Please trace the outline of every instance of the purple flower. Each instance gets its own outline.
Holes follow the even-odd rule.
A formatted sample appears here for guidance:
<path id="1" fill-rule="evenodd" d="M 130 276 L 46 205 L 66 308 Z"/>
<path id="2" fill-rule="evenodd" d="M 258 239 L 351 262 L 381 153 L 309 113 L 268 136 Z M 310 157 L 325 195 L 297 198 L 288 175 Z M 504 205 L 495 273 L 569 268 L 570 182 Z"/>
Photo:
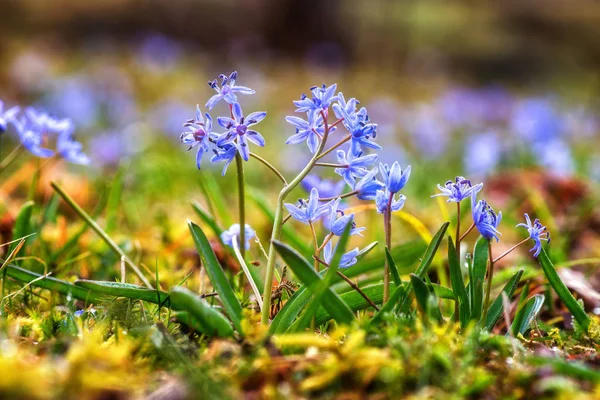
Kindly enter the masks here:
<path id="1" fill-rule="evenodd" d="M 343 190 L 345 185 L 345 181 L 339 181 L 335 182 L 331 180 L 327 179 L 321 179 L 315 175 L 307 175 L 301 183 L 303 189 L 310 193 L 312 188 L 316 188 L 320 194 L 321 198 L 333 198 L 337 197 L 341 194 Z"/>
<path id="2" fill-rule="evenodd" d="M 398 210 L 402 209 L 406 200 L 406 196 L 400 194 L 397 200 L 395 197 L 395 193 L 390 192 L 386 187 L 385 190 L 378 190 L 375 198 L 376 206 L 378 213 L 383 214 L 385 213 L 389 206 L 391 206 L 391 212 L 400 211 Z"/>
<path id="3" fill-rule="evenodd" d="M 494 238 L 499 241 L 498 235 L 501 235 L 497 228 L 502 218 L 502 212 L 496 214 L 490 205 L 489 206 L 485 200 L 476 201 L 476 192 L 472 192 L 471 197 L 472 211 L 473 221 L 481 235 L 486 239 L 490 240 Z"/>
<path id="4" fill-rule="evenodd" d="M 464 199 L 470 197 L 473 192 L 477 193 L 483 188 L 483 182 L 472 187 L 471 181 L 461 176 L 457 176 L 454 181 L 450 180 L 446 182 L 444 186 L 441 186 L 440 184 L 436 185 L 441 192 L 430 197 L 447 196 L 448 198 L 447 202 L 460 202 Z"/>
<path id="5" fill-rule="evenodd" d="M 67 118 L 63 119 L 57 118 L 51 116 L 47 113 L 35 110 L 34 108 L 28 107 L 25 111 L 25 113 L 33 127 L 43 133 L 51 132 L 56 133 L 60 133 L 68 129 L 72 129 L 73 125 L 71 120 Z"/>
<path id="6" fill-rule="evenodd" d="M 362 178 L 369 172 L 366 168 L 377 160 L 378 156 L 374 154 L 362 156 L 362 152 L 356 155 L 349 149 L 347 153 L 342 150 L 337 150 L 337 162 L 344 166 L 335 169 L 335 172 L 343 177 L 343 178 L 351 187 L 354 186 L 356 182 L 356 178 Z"/>
<path id="7" fill-rule="evenodd" d="M 304 223 L 311 223 L 315 221 L 323 214 L 331 210 L 331 202 L 320 204 L 319 199 L 319 193 L 317 189 L 313 188 L 310 193 L 308 202 L 302 199 L 299 199 L 298 206 L 288 203 L 284 204 L 286 208 L 293 218 Z"/>
<path id="8" fill-rule="evenodd" d="M 221 233 L 221 238 L 222 242 L 226 245 L 233 247 L 233 238 L 236 237 L 238 246 L 240 246 L 239 239 L 240 241 L 240 224 L 235 223 L 227 230 Z M 250 247 L 250 240 L 254 238 L 256 234 L 249 224 L 245 224 L 245 248 L 247 251 Z"/>
<path id="9" fill-rule="evenodd" d="M 387 189 L 392 193 L 396 193 L 403 189 L 407 182 L 410 176 L 411 170 L 410 164 L 403 172 L 398 162 L 394 162 L 391 168 L 386 164 L 380 164 L 380 168 L 384 183 Z"/>
<path id="10" fill-rule="evenodd" d="M 188 151 L 198 145 L 196 160 L 197 168 L 200 169 L 203 154 L 209 150 L 209 140 L 216 138 L 217 134 L 211 131 L 213 122 L 211 116 L 207 113 L 205 114 L 206 118 L 206 122 L 199 108 L 197 105 L 195 120 L 188 120 L 184 125 L 184 127 L 188 127 L 190 131 L 184 132 L 180 135 L 180 142 L 188 146 Z"/>
<path id="11" fill-rule="evenodd" d="M 496 134 L 492 131 L 478 134 L 471 136 L 466 144 L 465 148 L 464 165 L 469 174 L 486 175 L 496 168 L 502 156 L 502 149 L 501 144 Z"/>
<path id="12" fill-rule="evenodd" d="M 228 130 L 217 138 L 216 143 L 219 146 L 232 143 L 237 147 L 244 160 L 248 162 L 250 150 L 249 150 L 248 141 L 262 147 L 266 144 L 261 134 L 256 131 L 247 129 L 261 121 L 266 117 L 266 112 L 254 112 L 244 117 L 241 107 L 238 102 L 232 105 L 232 112 L 234 119 L 227 117 L 219 117 L 217 120 L 219 125 Z"/>
<path id="13" fill-rule="evenodd" d="M 39 128 L 23 117 L 20 121 L 14 120 L 13 123 L 17 131 L 22 146 L 35 156 L 42 158 L 48 158 L 54 156 L 54 151 L 42 147 L 43 137 L 42 138 L 43 133 Z"/>
<path id="14" fill-rule="evenodd" d="M 73 129 L 68 129 L 60 133 L 59 133 L 57 141 L 57 153 L 67 161 L 75 164 L 84 165 L 88 165 L 90 162 L 90 160 L 86 154 L 82 150 L 83 147 L 82 144 L 74 140 Z"/>
<path id="15" fill-rule="evenodd" d="M 335 115 L 338 119 L 342 119 L 349 115 L 353 115 L 356 114 L 356 108 L 359 103 L 355 98 L 351 98 L 347 103 L 342 92 L 338 92 L 338 104 L 334 105 L 333 110 Z"/>
<path id="16" fill-rule="evenodd" d="M 528 228 L 529 236 L 534 242 L 534 247 L 529 252 L 534 252 L 533 256 L 537 258 L 542 248 L 541 240 L 544 240 L 550 242 L 550 233 L 548 232 L 546 227 L 542 225 L 538 218 L 533 221 L 533 225 L 527 213 L 525 213 L 526 223 L 521 223 L 515 226 Z"/>
<path id="17" fill-rule="evenodd" d="M 523 137 L 532 142 L 543 142 L 557 138 L 562 134 L 564 126 L 560 116 L 557 112 L 556 105 L 551 98 L 531 98 L 520 101 L 516 105 L 510 122 L 511 128 L 518 137 Z"/>
<path id="18" fill-rule="evenodd" d="M 341 236 L 349 223 L 352 227 L 349 235 L 357 235 L 362 236 L 362 231 L 367 230 L 364 227 L 356 228 L 356 224 L 354 222 L 354 213 L 349 214 L 345 214 L 342 210 L 339 209 L 340 198 L 336 198 L 332 203 L 330 209 L 330 214 L 326 221 L 325 225 L 330 232 L 337 236 Z"/>
<path id="19" fill-rule="evenodd" d="M 352 108 L 347 106 L 348 104 L 343 103 L 341 104 L 334 104 L 333 107 L 334 113 L 340 118 L 344 119 L 343 124 L 350 133 L 352 142 L 351 143 L 352 152 L 358 154 L 362 152 L 362 146 L 375 149 L 381 149 L 382 147 L 370 139 L 376 137 L 377 125 L 369 122 L 369 117 L 366 108 L 362 108 L 357 112 L 353 111 L 349 112 Z"/>
<path id="20" fill-rule="evenodd" d="M 335 94 L 337 87 L 337 83 L 327 87 L 324 83 L 321 87 L 316 86 L 311 88 L 312 98 L 308 98 L 305 94 L 302 95 L 300 100 L 292 102 L 297 107 L 296 112 L 306 112 L 309 114 L 319 114 L 321 111 L 326 112 L 333 101 L 334 102 L 339 98 Z"/>
<path id="21" fill-rule="evenodd" d="M 382 189 L 386 186 L 375 178 L 379 171 L 377 167 L 369 172 L 359 180 L 356 183 L 353 188 L 357 192 L 357 197 L 361 200 L 375 200 L 377 191 Z"/>
<path id="22" fill-rule="evenodd" d="M 220 88 L 216 79 L 208 83 L 210 87 L 217 91 L 217 94 L 211 97 L 205 106 L 209 111 L 222 99 L 231 106 L 237 103 L 237 97 L 235 93 L 246 94 L 253 94 L 256 92 L 248 87 L 236 86 L 235 83 L 237 76 L 237 71 L 233 71 L 229 77 L 222 74 L 218 77 L 222 80 Z"/>
<path id="23" fill-rule="evenodd" d="M 8 123 L 14 121 L 15 117 L 20 110 L 18 106 L 13 107 L 5 111 L 4 110 L 4 104 L 0 99 L 0 134 L 4 133 L 7 129 Z"/>
<path id="24" fill-rule="evenodd" d="M 357 258 L 360 253 L 359 248 L 355 248 L 348 252 L 344 253 L 341 258 L 338 267 L 341 268 L 347 268 L 359 262 Z M 324 261 L 330 264 L 332 259 L 335 252 L 331 240 L 326 245 L 323 253 L 324 257 Z"/>
<path id="25" fill-rule="evenodd" d="M 319 138 L 323 137 L 325 130 L 323 119 L 320 114 L 310 113 L 308 115 L 308 121 L 306 121 L 301 118 L 294 116 L 287 116 L 286 121 L 296 127 L 296 133 L 287 139 L 286 144 L 297 144 L 306 141 L 309 149 L 313 154 L 316 151 L 319 143 Z M 334 132 L 335 127 L 328 132 Z"/>
<path id="26" fill-rule="evenodd" d="M 226 174 L 228 167 L 235 157 L 238 151 L 237 147 L 231 144 L 227 144 L 223 146 L 219 146 L 213 150 L 214 154 L 211 159 L 211 163 L 212 162 L 226 161 L 222 170 L 222 177 Z"/>

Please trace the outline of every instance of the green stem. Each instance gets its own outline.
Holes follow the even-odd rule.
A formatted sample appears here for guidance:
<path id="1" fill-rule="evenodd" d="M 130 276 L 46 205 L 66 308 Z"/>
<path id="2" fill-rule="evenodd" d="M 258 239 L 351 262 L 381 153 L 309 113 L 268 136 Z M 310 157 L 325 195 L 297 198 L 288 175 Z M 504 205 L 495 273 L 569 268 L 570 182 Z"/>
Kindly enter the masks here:
<path id="1" fill-rule="evenodd" d="M 495 260 L 493 259 L 492 254 L 492 245 L 490 240 L 488 244 L 489 264 L 489 268 L 487 285 L 484 306 L 484 311 L 483 316 L 481 320 L 485 322 L 487 321 L 487 317 L 489 306 L 491 291 Z"/>
<path id="2" fill-rule="evenodd" d="M 0 163 L 0 171 L 2 171 L 6 168 L 23 152 L 24 148 L 20 144 L 8 154 Z"/>
<path id="3" fill-rule="evenodd" d="M 260 292 L 256 284 L 244 259 L 241 254 L 240 247 L 237 242 L 237 237 L 234 235 L 232 239 L 232 243 L 235 254 L 242 269 L 245 274 L 250 285 L 253 291 L 260 309 L 262 310 L 263 305 L 262 300 L 260 296 Z"/>
<path id="4" fill-rule="evenodd" d="M 261 320 L 264 325 L 268 324 L 270 315 L 271 298 L 272 292 L 272 284 L 275 267 L 276 250 L 273 241 L 278 240 L 281 234 L 282 226 L 284 202 L 286 198 L 299 183 L 310 173 L 324 148 L 329 134 L 329 127 L 327 123 L 327 119 L 324 115 L 325 131 L 323 137 L 316 152 L 308 163 L 304 168 L 288 185 L 283 188 L 279 194 L 275 211 L 272 233 L 269 247 L 267 264 L 266 269 L 266 274 L 264 283 L 262 316 Z"/>
<path id="5" fill-rule="evenodd" d="M 460 264 L 460 244 L 462 237 L 461 239 L 460 232 L 460 219 L 461 215 L 460 202 L 457 202 L 457 216 L 456 233 L 455 237 L 456 245 L 456 251 L 457 259 Z M 457 300 L 455 303 L 455 321 L 458 322 L 459 320 L 459 304 Z"/>
<path id="6" fill-rule="evenodd" d="M 384 215 L 384 223 L 385 237 L 386 247 L 391 250 L 391 206 L 393 198 L 393 193 L 390 193 L 388 203 Z M 388 259 L 386 256 L 384 267 L 384 292 L 383 301 L 384 305 L 388 300 L 389 298 L 390 286 L 390 273 Z"/>
<path id="7" fill-rule="evenodd" d="M 507 250 L 495 259 L 492 261 L 495 263 L 497 262 L 506 256 L 518 247 L 528 242 L 530 239 L 528 236 L 527 238 L 513 246 L 509 249 Z"/>
<path id="8" fill-rule="evenodd" d="M 243 163 L 243 159 L 238 151 L 236 154 L 236 163 L 238 182 L 238 197 L 239 211 L 240 239 L 240 251 L 242 259 L 246 258 L 245 257 L 245 191 L 244 172 Z"/>
<path id="9" fill-rule="evenodd" d="M 314 249 L 314 256 L 318 258 L 320 254 L 318 241 L 316 231 L 314 224 L 310 221 L 309 220 L 309 225 L 311 229 L 313 239 Z M 319 263 L 315 257 L 314 263 L 314 267 L 315 271 L 319 272 Z"/>
<path id="10" fill-rule="evenodd" d="M 260 162 L 272 171 L 282 182 L 285 186 L 287 186 L 287 182 L 286 180 L 279 170 L 266 160 L 263 158 L 254 153 L 250 153 L 250 156 L 254 158 Z"/>
<path id="11" fill-rule="evenodd" d="M 319 198 L 319 201 L 329 201 L 334 200 L 338 198 L 342 199 L 345 198 L 353 196 L 357 194 L 358 194 L 358 190 L 355 190 L 338 196 L 326 198 Z"/>
<path id="12" fill-rule="evenodd" d="M 332 147 L 322 153 L 323 154 L 318 155 L 317 160 L 318 160 L 324 157 L 348 141 L 351 140 L 352 136 L 348 134 L 348 136 L 332 146 Z M 326 141 L 326 137 L 325 135 L 321 143 L 323 143 Z M 319 154 L 318 150 L 315 154 Z"/>
<path id="13" fill-rule="evenodd" d="M 336 168 L 341 168 L 348 167 L 348 165 L 332 163 L 324 163 L 318 162 L 320 163 L 315 163 L 315 166 L 327 167 Z"/>

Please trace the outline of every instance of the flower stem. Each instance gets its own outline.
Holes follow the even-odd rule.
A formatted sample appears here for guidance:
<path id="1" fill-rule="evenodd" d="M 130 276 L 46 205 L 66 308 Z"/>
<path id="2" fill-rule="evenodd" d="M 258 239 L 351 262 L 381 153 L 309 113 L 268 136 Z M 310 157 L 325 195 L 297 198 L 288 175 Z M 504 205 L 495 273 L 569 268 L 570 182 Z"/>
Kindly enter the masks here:
<path id="1" fill-rule="evenodd" d="M 530 239 L 528 236 L 527 238 L 520 242 L 515 245 L 501 254 L 500 256 L 496 257 L 497 258 L 492 261 L 495 263 L 497 262 L 506 256 L 518 247 L 528 242 Z"/>
<path id="2" fill-rule="evenodd" d="M 313 240 L 314 247 L 315 253 L 314 251 L 314 256 L 317 257 L 320 255 L 319 246 L 316 232 L 314 224 L 310 221 L 309 220 L 309 225 L 311 229 Z M 319 272 L 319 263 L 315 258 L 314 263 L 314 267 L 315 271 Z"/>
<path id="3" fill-rule="evenodd" d="M 455 239 L 457 258 L 460 263 L 460 244 L 461 240 L 460 233 L 460 221 L 461 215 L 460 202 L 457 202 L 457 215 L 456 234 Z"/>
<path id="4" fill-rule="evenodd" d="M 277 202 L 275 212 L 266 268 L 266 274 L 264 283 L 263 298 L 263 305 L 261 322 L 265 325 L 269 323 L 272 289 L 272 284 L 275 267 L 276 250 L 272 241 L 279 240 L 281 234 L 282 226 L 284 202 L 286 198 L 299 183 L 310 173 L 324 148 L 329 134 L 329 128 L 325 114 L 322 112 L 325 125 L 323 140 L 319 143 L 319 147 L 309 162 L 291 182 L 280 191 Z"/>
<path id="5" fill-rule="evenodd" d="M 256 154 L 251 152 L 250 156 L 254 158 L 260 162 L 272 171 L 282 182 L 286 187 L 288 183 L 286 180 L 279 170 L 266 160 Z"/>
<path id="6" fill-rule="evenodd" d="M 460 242 L 461 241 L 475 228 L 475 223 L 472 223 L 470 227 L 461 235 L 458 241 Z"/>
<path id="7" fill-rule="evenodd" d="M 484 310 L 482 318 L 483 324 L 487 320 L 487 316 L 488 312 L 490 299 L 492 283 L 494 269 L 494 265 L 495 261 L 492 256 L 492 244 L 490 239 L 488 244 L 489 264 L 488 278 L 486 290 L 484 306 Z"/>
<path id="8" fill-rule="evenodd" d="M 236 163 L 238 182 L 239 219 L 240 231 L 240 243 L 242 244 L 240 247 L 241 258 L 244 259 L 245 257 L 245 187 L 244 176 L 243 159 L 238 151 L 236 154 Z"/>
<path id="9" fill-rule="evenodd" d="M 332 163 L 325 163 L 317 162 L 319 163 L 315 163 L 315 166 L 327 167 L 336 168 L 341 168 L 348 167 L 348 165 Z"/>
<path id="10" fill-rule="evenodd" d="M 355 190 L 341 195 L 339 196 L 324 198 L 319 198 L 319 201 L 329 201 L 334 200 L 338 198 L 342 199 L 345 198 L 353 196 L 357 194 L 358 194 L 358 190 Z"/>
<path id="11" fill-rule="evenodd" d="M 337 143 L 335 144 L 327 150 L 322 153 L 323 154 L 318 155 L 317 160 L 318 160 L 324 157 L 336 149 L 343 144 L 350 140 L 351 140 L 351 135 L 349 135 Z M 324 139 L 321 143 L 322 146 L 325 141 Z M 318 150 L 315 154 L 319 154 Z"/>
<path id="12" fill-rule="evenodd" d="M 391 252 L 391 209 L 393 197 L 393 193 L 390 193 L 387 206 L 384 215 L 384 220 L 385 240 L 386 246 Z M 389 264 L 386 256 L 384 267 L 384 293 L 383 302 L 384 304 L 388 301 L 390 289 L 390 277 Z"/>
<path id="13" fill-rule="evenodd" d="M 259 307 L 262 311 L 263 304 L 259 289 L 258 288 L 242 255 L 240 251 L 240 247 L 237 241 L 237 236 L 233 235 L 232 239 L 232 243 L 234 252 L 243 271 L 244 272 L 256 298 Z"/>

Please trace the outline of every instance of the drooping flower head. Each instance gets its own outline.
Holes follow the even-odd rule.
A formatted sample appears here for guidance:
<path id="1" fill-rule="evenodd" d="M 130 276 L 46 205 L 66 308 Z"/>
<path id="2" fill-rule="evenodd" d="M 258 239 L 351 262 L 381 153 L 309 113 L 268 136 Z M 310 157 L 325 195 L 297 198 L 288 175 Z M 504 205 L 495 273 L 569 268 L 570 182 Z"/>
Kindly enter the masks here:
<path id="1" fill-rule="evenodd" d="M 330 232 L 337 236 L 341 236 L 348 224 L 352 224 L 351 225 L 350 235 L 357 235 L 362 236 L 362 232 L 367 228 L 362 227 L 357 229 L 354 219 L 354 213 L 346 214 L 345 215 L 344 211 L 339 209 L 340 198 L 337 198 L 331 203 L 329 215 L 325 222 L 325 226 L 329 229 Z"/>
<path id="2" fill-rule="evenodd" d="M 315 86 L 310 89 L 312 96 L 310 99 L 304 93 L 301 97 L 301 99 L 293 102 L 296 107 L 297 107 L 296 112 L 305 112 L 309 114 L 318 114 L 322 111 L 326 114 L 332 102 L 336 101 L 339 97 L 336 95 L 337 83 L 327 87 L 324 83 L 321 87 Z"/>
<path id="3" fill-rule="evenodd" d="M 360 253 L 359 248 L 355 248 L 343 254 L 340 261 L 339 268 L 347 268 L 359 262 L 357 258 Z M 333 258 L 335 252 L 335 248 L 333 246 L 330 240 L 326 245 L 323 252 L 324 259 L 329 265 Z"/>
<path id="4" fill-rule="evenodd" d="M 7 129 L 8 123 L 13 121 L 20 109 L 18 106 L 13 107 L 8 109 L 4 112 L 4 104 L 0 99 L 0 134 L 4 133 Z"/>
<path id="5" fill-rule="evenodd" d="M 209 81 L 208 85 L 218 93 L 211 97 L 206 104 L 205 107 L 210 110 L 221 100 L 223 100 L 230 105 L 237 103 L 237 98 L 236 93 L 245 94 L 255 94 L 254 90 L 247 87 L 235 85 L 237 77 L 237 71 L 233 71 L 228 78 L 225 74 L 220 74 L 221 83 L 220 88 L 217 80 Z"/>
<path id="6" fill-rule="evenodd" d="M 490 240 L 494 238 L 499 241 L 498 235 L 501 235 L 497 228 L 502 218 L 502 211 L 496 214 L 491 206 L 489 206 L 485 200 L 476 201 L 476 193 L 472 191 L 471 198 L 473 222 L 482 236 L 486 239 Z"/>
<path id="7" fill-rule="evenodd" d="M 200 110 L 199 105 L 197 105 L 195 119 L 193 120 L 189 120 L 182 126 L 190 128 L 189 131 L 183 132 L 180 136 L 180 142 L 188 146 L 188 151 L 197 146 L 198 146 L 196 157 L 197 168 L 200 169 L 203 154 L 209 150 L 209 140 L 216 138 L 217 134 L 212 131 L 213 120 L 210 115 L 206 112 L 206 122 Z"/>
<path id="8" fill-rule="evenodd" d="M 17 131 L 21 145 L 31 153 L 36 156 L 42 158 L 48 158 L 53 156 L 55 152 L 50 149 L 42 147 L 43 143 L 43 133 L 39 128 L 39 127 L 33 124 L 25 118 L 21 118 L 21 121 L 12 121 Z"/>
<path id="9" fill-rule="evenodd" d="M 248 128 L 258 123 L 266 117 L 266 112 L 254 112 L 244 117 L 241 107 L 238 103 L 234 103 L 231 107 L 233 119 L 228 117 L 219 117 L 217 120 L 220 126 L 228 130 L 219 136 L 216 141 L 217 146 L 223 146 L 227 144 L 234 144 L 238 149 L 244 160 L 248 161 L 250 152 L 249 150 L 248 141 L 262 147 L 266 144 L 261 134 Z"/>
<path id="10" fill-rule="evenodd" d="M 521 223 L 515 226 L 518 227 L 526 227 L 529 233 L 529 237 L 535 242 L 534 247 L 529 252 L 534 252 L 533 256 L 537 258 L 541 251 L 542 247 L 541 241 L 544 240 L 550 242 L 550 234 L 547 230 L 546 226 L 543 226 L 539 220 L 540 219 L 535 219 L 532 224 L 530 217 L 525 212 L 526 223 Z"/>
<path id="11" fill-rule="evenodd" d="M 315 221 L 323 214 L 330 211 L 331 201 L 324 204 L 319 203 L 319 193 L 317 189 L 313 188 L 310 193 L 308 201 L 300 199 L 297 206 L 289 203 L 284 204 L 286 208 L 292 217 L 297 220 L 304 223 L 311 223 Z"/>
<path id="12" fill-rule="evenodd" d="M 287 139 L 286 144 L 297 144 L 306 141 L 308 147 L 311 153 L 315 153 L 318 147 L 319 139 L 323 137 L 325 131 L 325 127 L 323 119 L 319 113 L 308 113 L 307 120 L 294 116 L 287 116 L 285 120 L 296 128 L 296 133 Z M 329 131 L 331 134 L 337 128 L 333 127 Z"/>
<path id="13" fill-rule="evenodd" d="M 436 185 L 441 192 L 430 197 L 447 196 L 448 198 L 447 202 L 460 202 L 464 199 L 470 197 L 472 193 L 477 193 L 483 188 L 483 182 L 472 187 L 471 181 L 461 176 L 457 176 L 454 181 L 450 180 L 446 182 L 444 186 L 441 186 L 440 184 Z"/>
<path id="14" fill-rule="evenodd" d="M 356 178 L 363 178 L 368 172 L 367 167 L 374 163 L 378 157 L 376 154 L 362 155 L 362 152 L 357 154 L 353 153 L 349 148 L 348 153 L 343 150 L 338 150 L 336 154 L 337 156 L 337 162 L 342 166 L 335 169 L 336 173 L 342 176 L 344 180 L 349 186 L 353 187 L 356 182 Z"/>
<path id="15" fill-rule="evenodd" d="M 395 193 L 390 192 L 386 187 L 384 190 L 378 190 L 376 194 L 375 200 L 378 213 L 383 214 L 387 211 L 389 206 L 392 212 L 398 211 L 403 208 L 404 204 L 406 200 L 406 196 L 403 195 L 399 195 L 397 200 Z"/>
<path id="16" fill-rule="evenodd" d="M 375 200 L 377 191 L 384 189 L 386 186 L 375 178 L 379 171 L 377 167 L 376 167 L 369 172 L 359 180 L 356 183 L 353 188 L 353 190 L 357 191 L 357 197 L 361 200 Z"/>
<path id="17" fill-rule="evenodd" d="M 391 168 L 386 164 L 380 164 L 380 170 L 386 187 L 388 191 L 394 194 L 402 190 L 408 181 L 411 172 L 411 168 L 410 164 L 403 172 L 398 162 L 394 162 Z"/>
<path id="18" fill-rule="evenodd" d="M 228 230 L 224 231 L 221 235 L 221 239 L 224 244 L 233 247 L 233 240 L 235 236 L 238 245 L 239 247 L 240 233 L 240 224 L 236 223 L 231 226 Z M 245 248 L 247 251 L 250 247 L 250 240 L 254 238 L 256 234 L 249 224 L 245 224 Z"/>

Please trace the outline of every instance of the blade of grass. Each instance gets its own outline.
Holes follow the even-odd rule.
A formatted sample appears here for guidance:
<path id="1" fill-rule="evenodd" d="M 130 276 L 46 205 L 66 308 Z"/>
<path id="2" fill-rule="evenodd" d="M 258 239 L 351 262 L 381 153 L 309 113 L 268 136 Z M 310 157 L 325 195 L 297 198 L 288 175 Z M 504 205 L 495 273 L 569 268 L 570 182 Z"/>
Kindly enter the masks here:
<path id="1" fill-rule="evenodd" d="M 159 296 L 156 289 L 149 289 L 145 287 L 128 283 L 105 281 L 83 280 L 76 280 L 73 285 L 102 295 L 116 297 L 125 297 L 134 300 L 140 300 L 156 304 L 163 304 L 168 301 L 169 296 L 167 292 L 159 291 Z M 176 303 L 171 302 L 171 308 L 180 309 Z"/>
<path id="2" fill-rule="evenodd" d="M 392 278 L 396 287 L 400 286 L 402 283 L 397 267 L 389 250 L 386 245 L 385 250 L 385 255 L 388 262 Z"/>
<path id="3" fill-rule="evenodd" d="M 511 278 L 506 284 L 500 293 L 493 302 L 489 308 L 487 318 L 485 322 L 485 330 L 491 331 L 496 323 L 503 313 L 504 309 L 502 298 L 502 293 L 506 294 L 506 295 L 510 300 L 514 294 L 524 271 L 520 270 L 511 277 Z"/>
<path id="4" fill-rule="evenodd" d="M 35 203 L 32 201 L 26 201 L 20 209 L 18 213 L 12 233 L 12 238 L 21 238 L 27 236 L 32 233 L 31 230 L 31 219 L 34 208 Z M 12 243 L 9 248 L 9 253 L 13 251 L 16 247 L 18 243 Z"/>
<path id="5" fill-rule="evenodd" d="M 476 243 L 473 256 L 472 279 L 470 283 L 470 287 L 472 290 L 473 295 L 471 299 L 471 317 L 473 320 L 480 321 L 483 309 L 483 304 L 484 290 L 483 286 L 487 269 L 489 241 L 482 237 L 480 237 Z"/>
<path id="6" fill-rule="evenodd" d="M 387 302 L 383 305 L 379 311 L 374 314 L 370 322 L 369 321 L 369 326 L 374 326 L 380 322 L 383 317 L 387 314 L 392 313 L 394 309 L 403 296 L 405 291 L 405 286 L 399 286 L 394 288 L 391 295 Z M 376 297 L 369 296 L 374 302 L 378 303 L 383 301 L 383 284 L 378 284 L 381 288 L 381 293 L 379 297 L 375 296 Z M 366 288 L 363 288 L 363 291 L 366 291 Z"/>
<path id="7" fill-rule="evenodd" d="M 76 213 L 91 227 L 118 256 L 124 258 L 125 262 L 148 288 L 152 288 L 151 284 L 145 277 L 137 266 L 112 239 L 77 203 L 55 182 L 51 182 L 51 186 Z"/>
<path id="8" fill-rule="evenodd" d="M 228 315 L 237 331 L 242 334 L 242 308 L 231 287 L 228 280 L 219 263 L 206 236 L 200 227 L 189 220 L 188 225 L 194 241 L 195 245 L 202 260 L 207 274 L 211 283 L 218 294 Z"/>
<path id="9" fill-rule="evenodd" d="M 107 204 L 106 221 L 105 231 L 110 232 L 116 229 L 118 212 L 124 183 L 125 174 L 128 167 L 127 163 L 122 163 L 119 167 L 113 179 L 112 180 L 108 196 Z"/>
<path id="10" fill-rule="evenodd" d="M 231 226 L 232 222 L 231 214 L 225 205 L 228 204 L 212 172 L 206 171 L 201 176 L 199 181 L 201 190 L 208 205 L 210 210 L 215 210 L 222 224 L 226 226 Z"/>
<path id="11" fill-rule="evenodd" d="M 219 226 L 214 217 L 209 214 L 198 202 L 192 202 L 191 205 L 193 209 L 199 217 L 211 230 L 219 242 L 222 244 L 221 235 L 224 230 Z"/>
<path id="12" fill-rule="evenodd" d="M 221 313 L 211 306 L 204 300 L 197 296 L 188 289 L 183 287 L 174 287 L 169 293 L 173 302 L 181 305 L 182 309 L 188 312 L 207 330 L 210 336 L 229 337 L 233 335 L 234 331 L 228 320 Z"/>
<path id="13" fill-rule="evenodd" d="M 448 260 L 450 272 L 450 278 L 453 290 L 459 303 L 459 319 L 462 327 L 466 326 L 470 317 L 470 310 L 468 298 L 458 258 L 452 238 L 449 235 L 448 240 Z"/>
<path id="14" fill-rule="evenodd" d="M 340 297 L 345 304 L 354 312 L 371 308 L 370 304 L 359 294 L 355 291 L 351 291 L 340 295 Z M 381 304 L 383 300 L 383 283 L 378 283 L 378 284 L 361 287 L 361 289 L 371 300 L 377 304 Z M 321 325 L 323 324 L 332 318 L 329 313 L 323 305 L 320 306 L 316 313 L 315 317 L 316 325 Z M 395 292 L 394 290 L 390 299 L 392 299 Z M 400 286 L 396 290 L 402 289 L 404 287 Z M 386 306 L 382 306 L 382 308 Z"/>
<path id="15" fill-rule="evenodd" d="M 544 302 L 545 298 L 544 294 L 536 294 L 531 298 L 518 310 L 516 314 L 513 322 L 510 328 L 511 331 L 514 336 L 518 336 L 518 334 L 524 335 L 539 312 Z"/>

